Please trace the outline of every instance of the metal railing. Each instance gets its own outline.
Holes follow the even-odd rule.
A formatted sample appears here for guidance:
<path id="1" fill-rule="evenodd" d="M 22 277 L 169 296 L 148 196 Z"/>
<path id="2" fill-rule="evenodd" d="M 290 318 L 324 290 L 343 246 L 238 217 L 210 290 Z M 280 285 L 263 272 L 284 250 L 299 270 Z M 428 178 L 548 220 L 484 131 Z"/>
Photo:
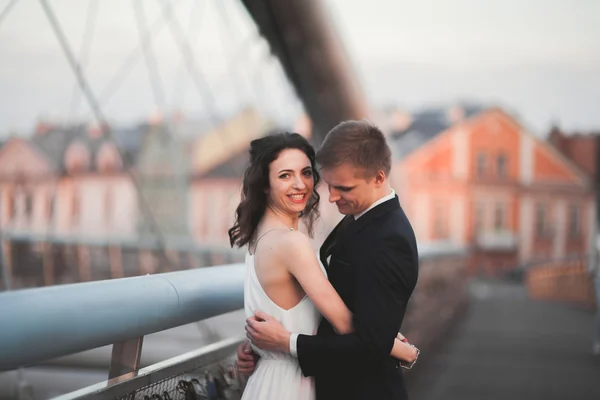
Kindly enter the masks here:
<path id="1" fill-rule="evenodd" d="M 22 290 L 0 294 L 0 370 L 9 370 L 37 363 L 52 358 L 66 355 L 114 343 L 110 377 L 117 376 L 124 370 L 123 363 L 135 368 L 132 360 L 139 359 L 141 348 L 141 338 L 145 335 L 190 323 L 239 309 L 243 307 L 243 286 L 244 268 L 242 264 L 223 266 L 136 277 Z"/>
<path id="2" fill-rule="evenodd" d="M 160 393 L 181 391 L 182 382 L 197 381 L 196 387 L 205 385 L 209 378 L 203 379 L 208 365 L 221 361 L 219 376 L 225 376 L 223 369 L 233 366 L 234 349 L 242 338 L 232 338 L 190 353 L 140 369 L 140 358 L 144 336 L 150 334 L 237 310 L 243 307 L 243 292 L 244 268 L 243 263 L 152 275 L 30 289 L 0 293 L 0 370 L 10 370 L 39 363 L 54 358 L 106 345 L 113 344 L 108 380 L 66 395 L 61 399 L 90 398 L 113 398 L 142 399 L 151 392 L 150 386 Z M 426 333 L 443 331 L 460 311 L 467 300 L 465 268 L 469 254 L 465 249 L 446 247 L 420 249 L 421 275 L 406 316 L 403 330 L 411 336 L 411 341 L 423 348 L 437 339 Z M 234 399 L 241 386 L 233 384 L 230 390 Z"/>
<path id="3" fill-rule="evenodd" d="M 590 310 L 597 307 L 592 269 L 589 255 L 582 254 L 532 263 L 526 267 L 526 277 L 525 281 L 529 296 L 534 299 L 555 301 L 572 304 Z"/>
<path id="4" fill-rule="evenodd" d="M 184 395 L 190 390 L 194 395 L 192 398 L 201 398 L 202 392 L 206 390 L 207 382 L 203 375 L 217 376 L 225 361 L 229 361 L 230 367 L 235 362 L 232 358 L 236 348 L 245 338 L 230 338 L 204 347 L 198 350 L 190 352 L 127 374 L 107 380 L 55 398 L 53 400 L 67 400 L 84 399 L 88 400 L 105 399 L 142 399 L 146 396 L 154 398 L 158 397 L 164 400 L 179 398 L 190 398 Z M 244 384 L 244 378 L 231 369 L 233 373 L 226 383 L 228 392 L 227 399 L 240 398 Z M 189 387 L 192 382 L 197 384 Z M 176 393 L 182 395 L 176 397 Z"/>
<path id="5" fill-rule="evenodd" d="M 5 262 L 3 270 L 1 288 L 19 289 L 111 279 L 182 270 L 193 268 L 241 262 L 245 258 L 242 250 L 216 243 L 203 244 L 184 238 L 169 236 L 164 237 L 164 249 L 149 237 L 116 237 L 104 238 L 80 236 L 21 234 L 13 232 L 3 232 L 3 246 Z"/>

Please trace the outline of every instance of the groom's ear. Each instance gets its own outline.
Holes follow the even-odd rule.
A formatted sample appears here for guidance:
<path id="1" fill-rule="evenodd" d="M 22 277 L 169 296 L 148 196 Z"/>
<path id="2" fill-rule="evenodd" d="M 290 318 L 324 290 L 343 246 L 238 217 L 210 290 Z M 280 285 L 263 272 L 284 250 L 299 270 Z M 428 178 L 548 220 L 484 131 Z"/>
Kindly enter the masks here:
<path id="1" fill-rule="evenodd" d="M 385 171 L 379 170 L 374 177 L 376 186 L 378 187 L 384 184 L 386 179 L 386 176 L 384 172 Z"/>

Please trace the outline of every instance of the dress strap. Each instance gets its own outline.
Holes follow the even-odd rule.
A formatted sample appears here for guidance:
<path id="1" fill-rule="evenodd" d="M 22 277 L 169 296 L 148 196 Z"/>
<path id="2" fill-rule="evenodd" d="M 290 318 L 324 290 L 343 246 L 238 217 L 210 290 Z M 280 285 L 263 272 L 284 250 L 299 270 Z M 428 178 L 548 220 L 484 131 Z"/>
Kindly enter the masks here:
<path id="1" fill-rule="evenodd" d="M 293 231 L 295 229 L 291 228 L 273 228 L 269 229 L 259 236 L 257 240 L 253 243 L 254 245 L 254 252 L 250 254 L 255 254 L 256 252 L 256 250 L 259 240 L 265 236 L 268 233 L 272 231 L 284 229 L 289 229 L 289 231 Z"/>

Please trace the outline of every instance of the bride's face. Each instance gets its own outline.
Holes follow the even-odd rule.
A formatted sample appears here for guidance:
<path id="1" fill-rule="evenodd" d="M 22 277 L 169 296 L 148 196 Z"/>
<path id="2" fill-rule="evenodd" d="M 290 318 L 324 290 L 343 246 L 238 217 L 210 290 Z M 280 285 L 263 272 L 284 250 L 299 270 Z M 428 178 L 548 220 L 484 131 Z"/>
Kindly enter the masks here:
<path id="1" fill-rule="evenodd" d="M 309 159 L 303 151 L 296 149 L 285 149 L 279 154 L 278 158 L 269 165 L 269 196 L 270 206 L 280 211 L 291 214 L 297 214 L 303 211 L 313 192 L 314 187 L 313 172 Z"/>

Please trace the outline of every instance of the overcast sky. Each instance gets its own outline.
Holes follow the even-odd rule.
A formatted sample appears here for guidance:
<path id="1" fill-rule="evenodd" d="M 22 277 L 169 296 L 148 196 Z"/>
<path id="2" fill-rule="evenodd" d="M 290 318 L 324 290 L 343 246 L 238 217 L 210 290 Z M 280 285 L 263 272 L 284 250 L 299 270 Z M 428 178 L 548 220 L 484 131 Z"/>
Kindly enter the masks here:
<path id="1" fill-rule="evenodd" d="M 543 134 L 554 120 L 567 129 L 600 129 L 600 0 L 457 0 L 453 1 L 355 0 L 326 0 L 334 22 L 339 28 L 371 104 L 376 105 L 396 104 L 410 109 L 462 100 L 478 101 L 502 105 L 517 113 L 535 131 Z M 226 6 L 219 8 L 216 0 L 180 0 L 175 12 L 192 43 L 200 73 L 196 73 L 195 85 L 183 71 L 180 54 L 167 27 L 157 34 L 152 47 L 159 66 L 164 95 L 155 102 L 143 56 L 139 56 L 131 72 L 110 98 L 105 95 L 101 109 L 114 121 L 126 123 L 145 117 L 164 103 L 171 109 L 179 108 L 190 114 L 202 110 L 206 114 L 239 107 L 260 100 L 268 110 L 288 119 L 299 112 L 299 106 L 283 80 L 277 64 L 269 60 L 267 49 L 254 37 L 255 29 L 238 0 L 219 0 Z M 74 78 L 37 0 L 19 0 L 0 26 L 0 136 L 10 131 L 28 131 L 38 118 L 85 118 L 90 114 L 83 100 L 73 96 Z M 102 0 L 97 3 L 97 17 L 85 68 L 94 92 L 98 95 L 140 41 L 134 5 L 142 12 L 142 29 L 159 19 L 158 2 L 150 0 Z M 51 0 L 52 5 L 75 53 L 80 57 L 85 23 L 91 0 Z M 204 80 L 208 80 L 213 95 L 201 88 Z M 10 0 L 0 0 L 1 12 Z M 216 106 L 207 106 L 215 97 Z"/>

